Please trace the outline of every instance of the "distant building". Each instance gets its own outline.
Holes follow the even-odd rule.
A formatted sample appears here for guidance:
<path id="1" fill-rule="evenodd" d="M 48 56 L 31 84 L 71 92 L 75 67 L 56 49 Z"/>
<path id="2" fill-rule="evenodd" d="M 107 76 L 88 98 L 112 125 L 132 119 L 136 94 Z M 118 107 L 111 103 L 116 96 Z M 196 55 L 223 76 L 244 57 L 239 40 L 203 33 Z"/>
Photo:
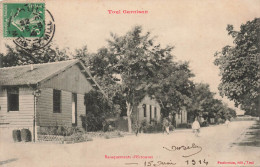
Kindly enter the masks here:
<path id="1" fill-rule="evenodd" d="M 176 125 L 175 126 L 177 127 L 181 124 L 187 124 L 188 123 L 187 120 L 188 120 L 187 116 L 187 112 L 185 108 L 183 107 L 180 111 L 180 112 L 175 114 L 175 121 Z"/>
<path id="2" fill-rule="evenodd" d="M 136 118 L 139 123 L 145 120 L 149 123 L 153 120 L 160 121 L 161 115 L 161 109 L 159 104 L 155 99 L 151 99 L 148 95 L 146 95 L 137 106 L 134 107 L 133 112 L 133 116 Z"/>

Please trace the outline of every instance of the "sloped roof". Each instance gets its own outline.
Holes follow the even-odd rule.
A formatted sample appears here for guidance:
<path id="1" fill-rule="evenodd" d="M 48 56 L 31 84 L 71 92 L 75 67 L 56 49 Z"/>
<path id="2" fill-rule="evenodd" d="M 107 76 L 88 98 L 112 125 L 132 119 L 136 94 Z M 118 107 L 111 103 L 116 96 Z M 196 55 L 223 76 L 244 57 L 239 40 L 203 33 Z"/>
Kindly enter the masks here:
<path id="1" fill-rule="evenodd" d="M 0 85 L 19 85 L 36 84 L 45 79 L 53 75 L 54 74 L 64 70 L 80 61 L 76 60 L 67 60 L 69 61 L 54 62 L 50 63 L 36 64 L 19 66 L 0 68 Z M 33 70 L 31 70 L 31 66 L 33 66 Z"/>
<path id="2" fill-rule="evenodd" d="M 106 97 L 106 95 L 99 86 L 91 75 L 88 69 L 84 66 L 82 62 L 76 59 L 64 61 L 47 63 L 40 64 L 36 64 L 19 66 L 0 68 L 0 85 L 3 86 L 27 85 L 30 85 L 37 84 L 48 79 L 49 79 L 65 70 L 74 65 L 77 64 L 79 65 L 82 72 L 90 82 L 94 88 L 100 90 Z M 31 70 L 32 65 L 33 66 L 33 70 Z"/>

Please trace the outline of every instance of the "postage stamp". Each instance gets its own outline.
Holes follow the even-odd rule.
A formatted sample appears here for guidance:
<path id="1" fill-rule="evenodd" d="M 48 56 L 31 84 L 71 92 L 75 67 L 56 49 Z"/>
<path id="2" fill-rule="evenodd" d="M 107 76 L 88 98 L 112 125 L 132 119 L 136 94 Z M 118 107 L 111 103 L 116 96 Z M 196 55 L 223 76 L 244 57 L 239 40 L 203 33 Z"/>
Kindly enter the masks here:
<path id="1" fill-rule="evenodd" d="M 32 37 L 41 37 L 44 35 L 45 25 L 45 4 L 43 3 L 4 3 L 3 6 L 3 27 L 4 29 L 3 33 L 4 37 L 27 37 L 25 38 Z"/>
<path id="2" fill-rule="evenodd" d="M 54 19 L 50 11 L 45 8 L 45 3 L 38 2 L 36 3 L 3 3 L 2 23 L 3 25 L 2 37 L 12 39 L 15 44 L 20 47 L 26 50 L 37 50 L 45 47 L 50 43 L 54 36 L 55 30 L 55 26 Z"/>

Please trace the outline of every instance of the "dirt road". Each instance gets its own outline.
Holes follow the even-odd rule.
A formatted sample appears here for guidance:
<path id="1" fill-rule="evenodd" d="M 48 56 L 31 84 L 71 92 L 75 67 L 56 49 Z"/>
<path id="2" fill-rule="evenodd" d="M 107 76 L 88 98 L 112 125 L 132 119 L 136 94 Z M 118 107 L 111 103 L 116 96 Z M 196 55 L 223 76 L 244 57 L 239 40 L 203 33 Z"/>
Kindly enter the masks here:
<path id="1" fill-rule="evenodd" d="M 219 125 L 201 129 L 200 137 L 195 137 L 191 130 L 179 130 L 169 134 L 141 134 L 137 137 L 133 135 L 121 138 L 105 139 L 94 139 L 94 141 L 75 144 L 57 144 L 35 143 L 9 143 L 1 142 L 0 147 L 0 162 L 3 166 L 36 167 L 58 167 L 74 166 L 105 167 L 109 166 L 114 167 L 122 167 L 127 166 L 131 167 L 140 166 L 197 166 L 260 166 L 260 151 L 259 147 L 242 147 L 231 144 L 242 139 L 245 132 L 254 122 L 252 121 L 242 121 L 240 122 L 231 122 L 229 126 Z"/>

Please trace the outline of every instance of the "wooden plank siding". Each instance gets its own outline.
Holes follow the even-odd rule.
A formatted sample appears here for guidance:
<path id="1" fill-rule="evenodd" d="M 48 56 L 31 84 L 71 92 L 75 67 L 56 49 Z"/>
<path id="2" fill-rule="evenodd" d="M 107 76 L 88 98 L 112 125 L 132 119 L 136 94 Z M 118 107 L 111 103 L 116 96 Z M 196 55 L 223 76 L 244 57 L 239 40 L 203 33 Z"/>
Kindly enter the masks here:
<path id="1" fill-rule="evenodd" d="M 54 113 L 53 110 L 53 89 L 51 88 L 43 88 L 45 89 L 41 89 L 41 95 L 38 99 L 37 106 L 37 115 L 36 113 L 37 120 L 37 126 L 67 126 L 71 127 L 72 125 L 72 93 L 67 91 L 61 91 L 61 113 Z M 80 94 L 77 94 L 77 126 L 82 128 L 82 124 L 81 120 L 80 115 L 85 115 L 84 95 Z"/>
<path id="2" fill-rule="evenodd" d="M 37 120 L 37 126 L 71 126 L 72 117 L 71 116 L 71 92 L 61 91 L 61 113 L 54 113 L 53 110 L 53 89 L 51 88 L 43 88 L 45 89 L 41 89 L 41 96 L 38 98 L 36 110 L 37 112 L 36 116 Z"/>
<path id="3" fill-rule="evenodd" d="M 93 88 L 90 83 L 86 78 L 86 76 L 82 73 L 78 65 L 75 65 L 62 72 L 48 80 L 40 83 L 41 95 L 38 100 L 37 105 L 37 126 L 72 126 L 72 93 L 77 93 L 77 126 L 82 128 L 82 123 L 80 115 L 85 115 L 84 95 L 89 92 Z M 62 101 L 61 99 L 62 110 L 61 113 L 53 113 L 53 89 L 61 90 Z"/>
<path id="4" fill-rule="evenodd" d="M 78 65 L 75 65 L 70 68 L 60 73 L 49 80 L 45 81 L 46 82 L 41 83 L 40 87 L 43 88 L 53 88 L 55 89 L 67 91 L 79 94 L 84 94 L 88 93 L 91 89 L 93 89 L 91 85 L 84 75 L 83 72 L 82 74 Z"/>
<path id="5" fill-rule="evenodd" d="M 40 95 L 37 100 L 36 109 L 36 126 L 72 126 L 72 93 L 77 93 L 77 126 L 82 127 L 81 115 L 85 115 L 86 114 L 84 102 L 84 95 L 89 92 L 93 88 L 83 72 L 82 74 L 80 67 L 77 63 L 71 67 L 65 70 L 54 76 L 48 80 L 39 83 L 38 87 L 41 91 Z M 1 87 L 0 94 L 0 127 L 22 127 L 33 126 L 34 106 L 34 102 L 33 89 L 27 86 L 23 86 L 19 85 L 19 111 L 8 112 L 7 97 L 7 92 L 6 88 Z M 53 89 L 61 90 L 61 113 L 53 113 Z"/>
<path id="6" fill-rule="evenodd" d="M 86 115 L 86 109 L 84 103 L 84 95 L 78 94 L 77 95 L 77 125 L 78 127 L 82 127 L 82 121 L 80 116 L 82 115 Z"/>
<path id="7" fill-rule="evenodd" d="M 0 104 L 1 108 L 0 113 L 0 127 L 20 128 L 31 128 L 33 125 L 34 104 L 34 97 L 32 94 L 33 90 L 31 88 L 27 87 L 19 87 L 19 111 L 9 111 L 8 113 L 7 100 L 7 90 L 6 88 L 2 88 L 0 92 Z"/>

